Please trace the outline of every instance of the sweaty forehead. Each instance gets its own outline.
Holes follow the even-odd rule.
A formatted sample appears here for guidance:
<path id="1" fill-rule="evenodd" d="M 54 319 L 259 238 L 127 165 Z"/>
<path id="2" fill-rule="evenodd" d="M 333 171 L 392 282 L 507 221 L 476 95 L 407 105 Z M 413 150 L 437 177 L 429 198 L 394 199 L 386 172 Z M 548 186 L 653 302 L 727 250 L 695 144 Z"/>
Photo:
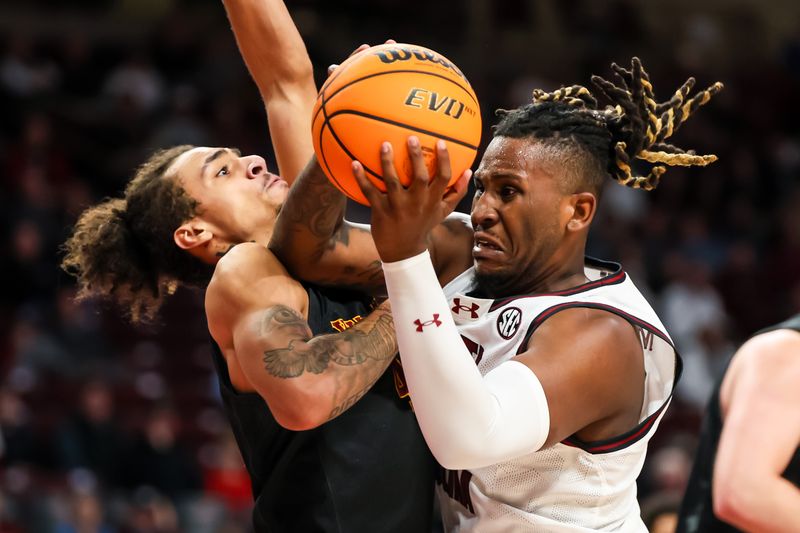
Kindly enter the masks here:
<path id="1" fill-rule="evenodd" d="M 482 176 L 498 174 L 506 174 L 517 175 L 521 177 L 540 174 L 553 175 L 558 169 L 558 159 L 553 147 L 541 142 L 527 138 L 495 137 L 489 144 L 481 161 L 478 172 Z"/>

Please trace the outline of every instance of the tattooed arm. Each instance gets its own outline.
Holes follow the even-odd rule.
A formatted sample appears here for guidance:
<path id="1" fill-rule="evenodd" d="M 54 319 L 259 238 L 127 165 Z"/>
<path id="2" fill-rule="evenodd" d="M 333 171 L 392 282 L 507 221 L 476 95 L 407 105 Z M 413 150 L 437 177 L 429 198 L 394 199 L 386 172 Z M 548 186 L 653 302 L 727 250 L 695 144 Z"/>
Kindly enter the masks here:
<path id="1" fill-rule="evenodd" d="M 269 244 L 270 249 L 295 277 L 324 285 L 337 285 L 360 289 L 370 293 L 382 292 L 384 283 L 381 263 L 368 226 L 351 223 L 344 219 L 346 204 L 345 197 L 329 181 L 314 157 L 295 182 L 282 208 Z"/>
<path id="2" fill-rule="evenodd" d="M 380 258 L 373 241 L 369 226 L 353 223 L 344 219 L 346 204 L 344 195 L 330 183 L 314 157 L 296 180 L 282 209 L 269 244 L 270 249 L 295 277 L 323 285 L 352 287 L 373 294 L 386 294 Z M 468 216 L 461 213 L 453 213 L 431 231 L 429 248 L 440 283 L 445 284 L 472 264 L 472 227 Z M 384 165 L 394 164 L 388 158 Z"/>
<path id="3" fill-rule="evenodd" d="M 306 320 L 308 303 L 307 294 L 301 285 L 291 278 L 271 253 L 258 245 L 242 244 L 230 251 L 218 264 L 213 278 L 206 292 L 206 312 L 210 331 L 225 356 L 233 386 L 241 392 L 255 392 L 263 397 L 278 422 L 288 429 L 297 430 L 311 429 L 341 414 L 363 396 L 386 369 L 397 351 L 389 303 L 385 302 L 353 327 L 340 333 L 314 336 Z"/>

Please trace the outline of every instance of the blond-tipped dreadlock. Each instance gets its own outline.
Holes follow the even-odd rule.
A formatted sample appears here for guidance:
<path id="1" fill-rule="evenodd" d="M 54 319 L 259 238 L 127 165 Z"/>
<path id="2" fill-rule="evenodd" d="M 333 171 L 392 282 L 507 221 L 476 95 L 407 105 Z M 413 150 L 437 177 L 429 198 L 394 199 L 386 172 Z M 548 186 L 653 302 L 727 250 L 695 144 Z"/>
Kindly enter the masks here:
<path id="1" fill-rule="evenodd" d="M 689 94 L 696 81 L 690 77 L 666 102 L 658 103 L 655 99 L 651 82 L 639 59 L 633 57 L 630 70 L 611 63 L 617 83 L 593 75 L 591 80 L 600 93 L 611 101 L 611 105 L 600 108 L 596 97 L 585 87 L 578 85 L 563 87 L 550 93 L 537 89 L 533 91 L 533 102 L 512 111 L 498 110 L 501 120 L 495 128 L 495 136 L 521 137 L 532 135 L 538 138 L 572 137 L 596 156 L 610 175 L 618 182 L 629 187 L 651 190 L 656 187 L 667 166 L 704 166 L 716 160 L 715 155 L 697 155 L 693 150 L 685 150 L 665 142 L 695 111 L 724 87 L 718 82 L 690 98 Z M 631 163 L 634 158 L 656 164 L 645 177 L 632 174 Z"/>

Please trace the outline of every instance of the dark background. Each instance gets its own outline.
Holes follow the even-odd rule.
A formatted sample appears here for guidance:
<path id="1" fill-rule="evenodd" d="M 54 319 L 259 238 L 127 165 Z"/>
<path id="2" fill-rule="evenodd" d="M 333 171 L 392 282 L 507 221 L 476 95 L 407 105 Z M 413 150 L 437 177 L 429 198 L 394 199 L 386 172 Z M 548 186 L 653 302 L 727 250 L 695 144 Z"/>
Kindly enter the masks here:
<path id="1" fill-rule="evenodd" d="M 80 210 L 108 195 L 118 195 L 135 167 L 152 149 L 185 143 L 232 146 L 273 159 L 262 104 L 238 54 L 219 1 L 138 0 L 33 1 L 5 0 L 0 7 L 0 280 L 0 531 L 51 531 L 247 531 L 250 491 L 219 403 L 210 362 L 200 294 L 180 291 L 165 308 L 161 323 L 140 329 L 128 325 L 114 308 L 100 303 L 73 304 L 74 284 L 58 270 L 59 248 Z M 669 169 L 657 191 L 644 193 L 609 184 L 588 248 L 594 256 L 621 261 L 668 326 L 686 362 L 685 377 L 652 447 L 638 488 L 645 508 L 683 491 L 701 413 L 713 382 L 738 344 L 755 330 L 800 311 L 800 188 L 800 110 L 800 4 L 792 1 L 656 0 L 482 0 L 411 3 L 394 0 L 290 0 L 288 4 L 304 36 L 320 83 L 328 64 L 342 60 L 361 42 L 378 43 L 390 38 L 431 47 L 453 60 L 470 79 L 482 104 L 487 145 L 494 108 L 511 108 L 529 100 L 531 89 L 589 82 L 590 74 L 608 75 L 611 60 L 625 64 L 637 54 L 650 72 L 658 99 L 666 99 L 691 74 L 703 88 L 720 79 L 727 89 L 686 123 L 675 139 L 677 145 L 719 155 L 720 161 L 705 169 Z M 354 208 L 351 215 L 364 220 L 365 210 Z"/>

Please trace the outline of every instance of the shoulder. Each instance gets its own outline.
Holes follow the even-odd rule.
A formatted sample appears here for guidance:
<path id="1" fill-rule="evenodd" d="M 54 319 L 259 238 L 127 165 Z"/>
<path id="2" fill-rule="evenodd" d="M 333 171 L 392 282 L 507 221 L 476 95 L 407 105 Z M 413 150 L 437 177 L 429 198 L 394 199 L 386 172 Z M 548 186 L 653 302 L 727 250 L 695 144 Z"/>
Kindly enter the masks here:
<path id="1" fill-rule="evenodd" d="M 448 235 L 451 237 L 455 236 L 463 238 L 465 237 L 471 239 L 473 234 L 473 230 L 470 215 L 459 212 L 453 212 L 438 225 L 433 231 L 443 236 Z"/>
<path id="2" fill-rule="evenodd" d="M 607 311 L 585 307 L 574 307 L 560 311 L 544 322 L 537 330 L 534 338 L 563 342 L 573 342 L 577 340 L 584 339 L 592 342 L 619 348 L 628 345 L 636 347 L 637 339 L 632 325 L 626 320 L 618 315 Z"/>
<path id="3" fill-rule="evenodd" d="M 757 335 L 743 344 L 736 353 L 732 363 L 731 368 L 734 374 L 746 373 L 756 380 L 771 380 L 773 376 L 789 373 L 800 374 L 800 332 L 788 329 L 779 329 Z"/>
<path id="4" fill-rule="evenodd" d="M 243 243 L 233 247 L 220 259 L 215 268 L 209 289 L 224 289 L 234 285 L 251 282 L 266 276 L 288 276 L 286 270 L 272 252 L 257 243 Z"/>
<path id="5" fill-rule="evenodd" d="M 208 313 L 220 304 L 229 310 L 239 309 L 255 305 L 262 306 L 269 303 L 274 298 L 285 297 L 286 290 L 295 290 L 303 287 L 290 276 L 278 259 L 266 247 L 253 243 L 243 243 L 234 247 L 218 262 L 206 292 L 206 309 Z"/>
<path id="6" fill-rule="evenodd" d="M 569 368 L 578 372 L 588 371 L 593 374 L 598 371 L 602 371 L 609 382 L 624 381 L 640 369 L 642 357 L 642 351 L 639 339 L 632 325 L 623 318 L 607 311 L 588 308 L 576 307 L 561 311 L 544 321 L 537 329 L 528 341 L 527 352 L 537 358 L 548 360 L 557 365 L 565 371 Z M 619 380 L 612 379 L 615 375 Z"/>

